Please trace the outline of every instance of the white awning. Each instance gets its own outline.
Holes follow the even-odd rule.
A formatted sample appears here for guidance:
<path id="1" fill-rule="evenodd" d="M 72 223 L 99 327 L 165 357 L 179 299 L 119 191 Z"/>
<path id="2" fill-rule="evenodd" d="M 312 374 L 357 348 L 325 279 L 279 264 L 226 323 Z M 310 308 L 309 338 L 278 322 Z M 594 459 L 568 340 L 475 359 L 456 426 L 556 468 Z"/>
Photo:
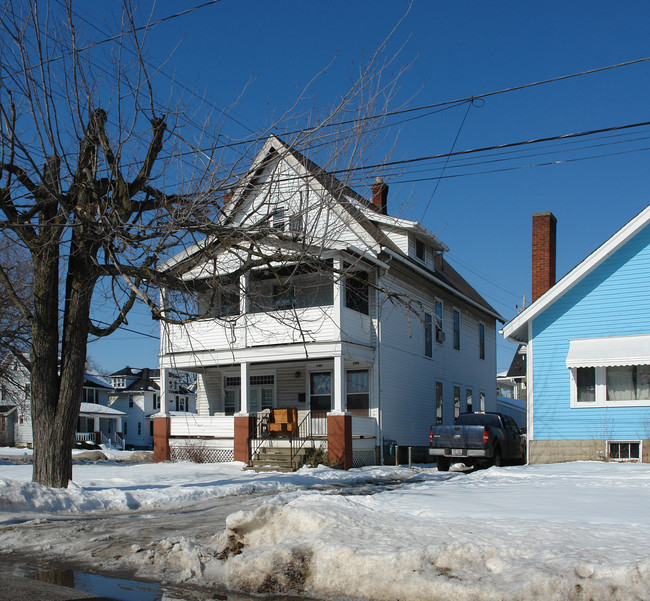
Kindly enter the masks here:
<path id="1" fill-rule="evenodd" d="M 638 365 L 650 365 L 650 335 L 635 335 L 633 336 L 625 336 L 601 338 L 575 339 L 570 341 L 570 346 L 566 361 L 567 368 L 584 367 Z"/>

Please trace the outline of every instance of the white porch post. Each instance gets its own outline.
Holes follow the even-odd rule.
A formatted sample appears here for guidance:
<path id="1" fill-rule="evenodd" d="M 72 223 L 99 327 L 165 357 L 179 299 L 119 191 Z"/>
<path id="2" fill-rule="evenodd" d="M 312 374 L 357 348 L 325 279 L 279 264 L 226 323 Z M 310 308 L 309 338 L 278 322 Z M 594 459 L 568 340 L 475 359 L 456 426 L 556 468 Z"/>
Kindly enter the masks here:
<path id="1" fill-rule="evenodd" d="M 117 417 L 116 420 L 116 433 L 122 433 L 122 417 Z"/>
<path id="2" fill-rule="evenodd" d="M 94 432 L 100 432 L 100 417 L 94 417 Z"/>
<path id="3" fill-rule="evenodd" d="M 249 382 L 250 366 L 248 362 L 242 362 L 240 365 L 240 375 L 241 379 L 240 390 L 240 414 L 247 415 L 249 412 L 249 399 L 250 387 Z"/>
<path id="4" fill-rule="evenodd" d="M 333 259 L 333 319 L 335 327 L 340 331 L 342 331 L 342 310 L 345 298 L 344 289 L 344 279 L 342 275 L 342 268 L 343 264 L 341 258 Z"/>
<path id="5" fill-rule="evenodd" d="M 334 360 L 333 384 L 333 396 L 334 404 L 332 413 L 341 414 L 347 411 L 347 406 L 344 393 L 344 356 L 336 356 L 332 359 Z"/>
<path id="6" fill-rule="evenodd" d="M 160 370 L 160 381 L 159 385 L 160 391 L 160 411 L 163 415 L 168 416 L 169 414 L 169 404 L 167 392 L 168 384 L 168 380 L 169 370 L 161 365 Z"/>

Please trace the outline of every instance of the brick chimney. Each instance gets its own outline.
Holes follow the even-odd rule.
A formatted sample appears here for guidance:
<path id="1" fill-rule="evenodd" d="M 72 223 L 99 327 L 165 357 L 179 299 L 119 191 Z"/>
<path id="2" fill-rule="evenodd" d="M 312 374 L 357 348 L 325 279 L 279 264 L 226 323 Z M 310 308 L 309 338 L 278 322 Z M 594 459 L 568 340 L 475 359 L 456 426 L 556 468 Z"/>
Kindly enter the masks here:
<path id="1" fill-rule="evenodd" d="M 377 211 L 385 215 L 387 214 L 387 197 L 389 186 L 383 182 L 382 178 L 377 177 L 375 183 L 371 184 L 372 194 L 372 201 Z"/>
<path id="2" fill-rule="evenodd" d="M 532 214 L 532 303 L 555 284 L 556 270 L 556 226 L 557 220 L 551 212 L 545 212 Z"/>

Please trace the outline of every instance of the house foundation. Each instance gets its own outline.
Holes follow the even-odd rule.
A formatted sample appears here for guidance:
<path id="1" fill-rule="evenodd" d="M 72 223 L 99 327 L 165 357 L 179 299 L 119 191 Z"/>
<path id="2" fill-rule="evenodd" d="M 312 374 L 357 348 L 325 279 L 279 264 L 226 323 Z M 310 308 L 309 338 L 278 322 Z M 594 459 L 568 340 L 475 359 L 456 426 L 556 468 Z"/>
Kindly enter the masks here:
<path id="1" fill-rule="evenodd" d="M 607 441 L 599 439 L 589 440 L 530 440 L 528 450 L 528 463 L 533 464 L 543 464 L 576 461 L 608 460 L 607 453 Z M 641 462 L 650 463 L 650 439 L 641 440 Z"/>

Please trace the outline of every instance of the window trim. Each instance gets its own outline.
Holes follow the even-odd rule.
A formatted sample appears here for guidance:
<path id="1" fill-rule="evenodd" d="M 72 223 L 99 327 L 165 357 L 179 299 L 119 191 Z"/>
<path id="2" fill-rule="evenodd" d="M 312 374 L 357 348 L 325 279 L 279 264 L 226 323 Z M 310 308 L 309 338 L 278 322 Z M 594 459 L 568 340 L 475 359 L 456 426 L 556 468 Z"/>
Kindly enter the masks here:
<path id="1" fill-rule="evenodd" d="M 650 400 L 612 400 L 608 401 L 606 397 L 606 373 L 607 367 L 603 366 L 583 366 L 586 367 L 593 367 L 595 370 L 595 400 L 592 402 L 578 402 L 577 397 L 577 371 L 578 367 L 569 367 L 570 391 L 570 407 L 577 409 L 627 407 L 650 407 Z"/>

